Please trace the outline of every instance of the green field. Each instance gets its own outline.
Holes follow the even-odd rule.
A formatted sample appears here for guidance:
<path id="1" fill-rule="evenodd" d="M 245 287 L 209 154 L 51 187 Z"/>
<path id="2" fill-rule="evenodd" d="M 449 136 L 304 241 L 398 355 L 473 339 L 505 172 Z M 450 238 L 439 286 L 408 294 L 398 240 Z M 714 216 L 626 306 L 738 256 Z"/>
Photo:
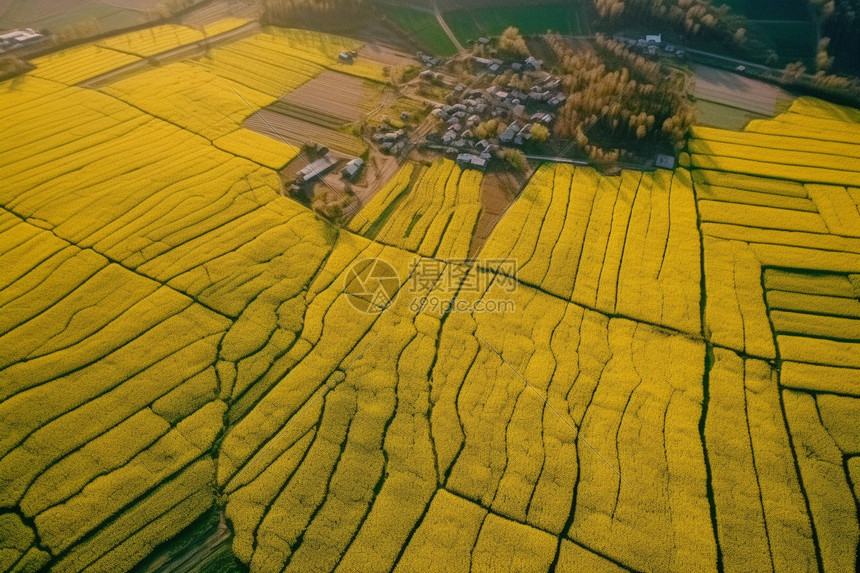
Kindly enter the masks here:
<path id="1" fill-rule="evenodd" d="M 714 102 L 703 100 L 697 100 L 696 107 L 699 112 L 699 119 L 698 123 L 705 126 L 737 131 L 742 130 L 751 120 L 760 119 L 765 119 L 769 116 L 762 115 Z"/>
<path id="2" fill-rule="evenodd" d="M 729 6 L 733 12 L 743 15 L 752 20 L 769 20 L 792 21 L 796 20 L 809 21 L 810 17 L 806 7 L 806 0 L 724 0 L 713 4 L 718 5 L 723 3 Z"/>
<path id="3" fill-rule="evenodd" d="M 445 12 L 445 20 L 459 40 L 464 43 L 482 36 L 498 36 L 507 26 L 516 26 L 525 35 L 542 34 L 550 30 L 566 35 L 578 35 L 587 33 L 587 28 L 580 14 L 578 6 L 571 4 L 550 4 L 534 6 L 515 6 L 469 9 L 465 8 Z"/>
<path id="4" fill-rule="evenodd" d="M 440 26 L 433 14 L 421 10 L 386 4 L 380 4 L 378 8 L 383 15 L 404 32 L 408 33 L 419 46 L 427 52 L 442 56 L 450 56 L 455 54 L 457 50 Z"/>
<path id="5" fill-rule="evenodd" d="M 783 66 L 789 62 L 800 60 L 810 63 L 816 51 L 816 35 L 814 23 L 807 21 L 779 22 L 774 21 L 753 21 L 754 26 L 763 34 L 763 41 L 771 45 L 780 57 L 779 66 Z"/>
<path id="6" fill-rule="evenodd" d="M 725 4 L 731 8 L 733 13 L 746 17 L 749 21 L 750 37 L 762 41 L 766 46 L 775 50 L 780 58 L 777 66 L 783 66 L 789 62 L 801 60 L 810 65 L 816 49 L 816 31 L 807 9 L 805 0 L 725 0 Z"/>

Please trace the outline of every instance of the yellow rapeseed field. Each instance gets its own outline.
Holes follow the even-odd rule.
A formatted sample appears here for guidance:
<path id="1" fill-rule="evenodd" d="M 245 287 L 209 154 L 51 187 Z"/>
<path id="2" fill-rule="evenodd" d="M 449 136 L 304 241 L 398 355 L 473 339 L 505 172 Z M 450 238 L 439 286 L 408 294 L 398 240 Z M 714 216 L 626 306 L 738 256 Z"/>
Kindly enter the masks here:
<path id="1" fill-rule="evenodd" d="M 627 316 L 687 332 L 700 332 L 699 299 L 700 244 L 696 227 L 696 212 L 689 173 L 681 169 L 674 175 L 667 171 L 645 174 L 625 172 L 620 177 L 604 177 L 592 169 L 559 165 L 541 169 L 489 238 L 482 255 L 489 259 L 513 258 L 518 264 L 518 278 L 554 295 L 602 312 Z"/>
<path id="2" fill-rule="evenodd" d="M 482 208 L 483 175 L 444 158 L 425 166 L 408 161 L 344 229 L 282 195 L 279 171 L 298 150 L 242 128 L 245 118 L 329 68 L 378 81 L 386 74 L 374 61 L 340 65 L 336 55 L 361 43 L 320 33 L 268 28 L 185 61 L 143 70 L 93 90 L 75 84 L 152 54 L 243 24 L 233 19 L 195 33 L 172 27 L 155 28 L 40 58 L 34 71 L 0 87 L 0 571 L 129 572 L 152 555 L 171 563 L 168 541 L 208 538 L 199 525 L 222 513 L 230 530 L 226 547 L 254 573 L 276 571 L 851 571 L 857 563 L 860 387 L 860 118 L 856 111 L 802 97 L 782 116 L 753 122 L 743 133 L 694 128 L 682 168 L 606 175 L 591 167 L 543 164 L 500 218 L 480 252 L 470 252 Z"/>
<path id="3" fill-rule="evenodd" d="M 372 201 L 354 217 L 350 228 L 380 242 L 400 247 L 424 256 L 439 258 L 445 260 L 461 260 L 467 257 L 475 227 L 481 211 L 480 192 L 482 174 L 475 170 L 462 170 L 452 161 L 446 159 L 437 161 L 414 177 L 415 168 L 410 165 L 405 166 Z"/>
<path id="4" fill-rule="evenodd" d="M 112 37 L 101 41 L 97 45 L 122 53 L 126 53 L 142 57 L 147 57 L 189 44 L 203 40 L 204 36 L 200 31 L 184 26 L 167 24 Z"/>
<path id="5" fill-rule="evenodd" d="M 58 52 L 37 58 L 32 62 L 37 68 L 30 75 L 69 85 L 73 85 L 77 83 L 130 64 L 140 61 L 141 58 L 133 54 L 125 53 L 94 45 L 87 45 Z"/>

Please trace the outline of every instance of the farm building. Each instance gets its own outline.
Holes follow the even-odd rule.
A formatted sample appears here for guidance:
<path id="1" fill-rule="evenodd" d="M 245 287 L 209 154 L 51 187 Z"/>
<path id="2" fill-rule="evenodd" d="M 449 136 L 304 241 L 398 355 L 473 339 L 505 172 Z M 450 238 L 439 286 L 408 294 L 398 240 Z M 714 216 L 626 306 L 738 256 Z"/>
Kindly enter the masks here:
<path id="1" fill-rule="evenodd" d="M 31 28 L 16 30 L 0 34 L 0 52 L 6 51 L 10 51 L 14 49 L 38 43 L 46 39 L 44 35 Z"/>
<path id="2" fill-rule="evenodd" d="M 309 164 L 297 173 L 297 179 L 302 183 L 306 183 L 330 171 L 336 163 L 335 159 L 329 156 L 326 156 Z"/>
<path id="3" fill-rule="evenodd" d="M 543 64 L 542 60 L 539 60 L 532 56 L 531 56 L 525 60 L 525 67 L 536 71 L 540 70 Z"/>
<path id="4" fill-rule="evenodd" d="M 346 166 L 341 172 L 342 176 L 347 179 L 353 180 L 359 175 L 365 164 L 364 160 L 360 158 L 356 158 L 349 162 Z"/>
<path id="5" fill-rule="evenodd" d="M 658 154 L 656 158 L 656 166 L 660 168 L 670 169 L 674 168 L 675 161 L 674 157 L 668 155 L 662 154 Z"/>
<path id="6" fill-rule="evenodd" d="M 514 122 L 509 125 L 499 137 L 500 141 L 505 144 L 509 144 L 513 142 L 520 130 L 520 127 Z"/>
<path id="7" fill-rule="evenodd" d="M 487 168 L 489 162 L 490 156 L 487 154 L 476 155 L 468 153 L 462 153 L 457 156 L 456 161 L 459 167 L 463 169 L 471 168 L 483 171 Z"/>

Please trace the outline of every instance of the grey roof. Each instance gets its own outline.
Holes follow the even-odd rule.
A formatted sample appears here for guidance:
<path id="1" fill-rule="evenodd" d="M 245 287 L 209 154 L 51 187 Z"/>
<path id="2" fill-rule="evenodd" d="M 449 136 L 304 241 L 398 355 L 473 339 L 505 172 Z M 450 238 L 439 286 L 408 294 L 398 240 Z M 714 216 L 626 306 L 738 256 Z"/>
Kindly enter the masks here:
<path id="1" fill-rule="evenodd" d="M 327 171 L 336 163 L 335 159 L 329 156 L 326 156 L 315 161 L 308 165 L 297 173 L 298 177 L 305 181 L 307 181 L 325 173 Z"/>
<path id="2" fill-rule="evenodd" d="M 468 153 L 462 153 L 457 156 L 456 160 L 458 164 L 464 167 L 474 167 L 480 169 L 486 168 L 488 162 L 488 158 Z"/>
<path id="3" fill-rule="evenodd" d="M 663 154 L 658 154 L 656 160 L 656 166 L 663 168 L 670 169 L 674 168 L 675 161 L 674 157 Z"/>

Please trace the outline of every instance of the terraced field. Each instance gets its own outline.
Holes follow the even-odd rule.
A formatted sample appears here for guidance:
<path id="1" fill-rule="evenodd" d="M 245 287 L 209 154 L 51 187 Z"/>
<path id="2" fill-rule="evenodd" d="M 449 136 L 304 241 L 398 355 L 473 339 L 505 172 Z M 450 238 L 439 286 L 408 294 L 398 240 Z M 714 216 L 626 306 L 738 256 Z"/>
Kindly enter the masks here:
<path id="1" fill-rule="evenodd" d="M 410 164 L 343 230 L 280 195 L 276 167 L 289 156 L 289 146 L 263 147 L 242 129 L 241 96 L 253 106 L 268 105 L 326 69 L 324 54 L 344 43 L 327 36 L 269 30 L 170 69 L 188 82 L 171 82 L 163 67 L 95 91 L 34 74 L 0 86 L 0 423 L 0 571 L 127 571 L 213 506 L 223 507 L 233 531 L 232 552 L 253 571 L 604 571 L 853 570 L 857 563 L 860 387 L 860 180 L 857 112 L 802 98 L 775 120 L 755 122 L 743 133 L 696 128 L 678 170 L 605 176 L 590 168 L 544 165 L 496 227 L 473 266 L 463 265 L 480 211 L 480 174 L 441 160 L 429 166 Z M 357 309 L 368 260 L 383 260 L 399 278 L 394 297 Z M 507 312 L 490 312 L 480 305 L 502 299 L 516 306 Z M 446 310 L 425 303 L 431 296 L 452 303 Z"/>

